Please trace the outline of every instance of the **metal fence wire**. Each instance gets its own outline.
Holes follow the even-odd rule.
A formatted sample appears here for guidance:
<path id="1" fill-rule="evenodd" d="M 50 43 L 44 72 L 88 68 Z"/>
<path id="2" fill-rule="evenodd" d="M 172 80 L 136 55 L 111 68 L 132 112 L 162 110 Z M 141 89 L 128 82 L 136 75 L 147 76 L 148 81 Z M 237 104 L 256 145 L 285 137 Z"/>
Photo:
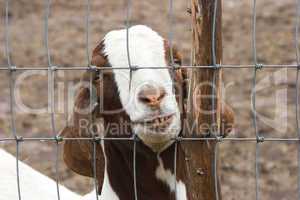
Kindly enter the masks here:
<path id="1" fill-rule="evenodd" d="M 9 18 L 10 0 L 6 0 L 5 5 L 5 51 L 7 58 L 7 66 L 1 66 L 0 70 L 9 71 L 10 105 L 10 111 L 11 137 L 1 138 L 0 142 L 16 141 L 16 167 L 18 199 L 22 200 L 22 189 L 20 185 L 19 167 L 20 143 L 28 141 L 52 141 L 56 144 L 55 153 L 55 167 L 57 195 L 57 199 L 60 200 L 59 181 L 59 175 L 58 171 L 59 165 L 58 157 L 60 152 L 59 143 L 64 140 L 89 140 L 93 142 L 93 157 L 92 161 L 96 199 L 98 200 L 98 195 L 96 161 L 96 143 L 102 140 L 124 140 L 133 141 L 133 157 L 134 199 L 138 200 L 138 195 L 136 179 L 136 168 L 138 167 L 136 161 L 136 143 L 138 139 L 136 135 L 130 138 L 101 138 L 94 136 L 90 138 L 63 138 L 58 135 L 55 124 L 54 96 L 55 90 L 54 86 L 55 82 L 55 74 L 57 70 L 90 70 L 90 99 L 93 95 L 92 84 L 92 74 L 97 70 L 112 70 L 108 68 L 100 68 L 90 65 L 89 37 L 90 33 L 90 0 L 86 0 L 86 18 L 85 22 L 86 36 L 86 66 L 73 66 L 75 67 L 54 66 L 51 61 L 51 53 L 49 49 L 48 30 L 48 21 L 51 9 L 51 0 L 45 0 L 44 36 L 45 48 L 48 66 L 32 67 L 20 67 L 14 66 L 11 60 L 10 35 L 10 22 Z M 215 197 L 217 200 L 219 196 L 217 188 L 217 170 L 218 144 L 228 141 L 241 142 L 256 142 L 255 163 L 255 192 L 256 200 L 261 199 L 259 187 L 260 173 L 259 163 L 261 142 L 293 142 L 298 143 L 298 199 L 300 200 L 300 138 L 299 95 L 299 78 L 300 62 L 299 39 L 300 5 L 300 0 L 296 0 L 296 4 L 295 35 L 294 39 L 296 59 L 296 64 L 284 65 L 264 65 L 257 62 L 256 39 L 256 0 L 253 0 L 252 17 L 252 47 L 253 63 L 244 65 L 229 65 L 217 63 L 216 54 L 216 23 L 218 4 L 218 0 L 214 0 L 214 9 L 212 29 L 212 65 L 202 66 L 180 66 L 183 68 L 192 69 L 190 68 L 204 69 L 211 68 L 217 70 L 223 68 L 231 68 L 235 69 L 248 68 L 253 69 L 252 88 L 252 113 L 254 132 L 254 137 L 241 138 L 237 137 L 230 137 L 226 138 L 218 137 L 203 138 L 181 137 L 174 138 L 175 143 L 174 162 L 174 172 L 176 178 L 177 160 L 177 144 L 181 141 L 192 141 L 196 142 L 211 141 L 216 141 L 214 166 L 215 186 Z M 296 110 L 295 115 L 298 137 L 292 138 L 278 138 L 270 137 L 266 138 L 260 135 L 257 125 L 256 106 L 256 93 L 254 92 L 256 84 L 257 71 L 264 68 L 272 68 L 276 69 L 285 68 L 296 69 L 296 92 L 295 102 Z M 49 99 L 51 111 L 51 127 L 53 137 L 25 137 L 19 136 L 16 130 L 16 121 L 14 91 L 15 79 L 16 71 L 25 71 L 28 70 L 48 70 L 48 83 Z M 168 15 L 169 25 L 169 33 L 168 37 L 170 48 L 171 66 L 165 67 L 140 67 L 138 68 L 157 69 L 175 69 L 174 59 L 172 54 L 174 13 L 173 8 L 174 0 L 169 0 L 169 11 Z M 131 66 L 129 46 L 130 40 L 129 33 L 130 19 L 132 4 L 132 0 L 127 0 L 126 18 L 125 23 L 126 27 L 127 55 L 130 73 L 130 81 L 129 90 L 131 87 L 131 75 L 136 66 Z M 213 109 L 217 106 L 213 97 L 212 107 Z M 127 67 L 114 67 L 119 70 L 128 69 Z M 175 195 L 177 194 L 177 186 L 175 177 Z M 215 85 L 216 77 L 214 74 L 213 81 L 213 85 Z M 215 116 L 213 115 L 212 122 L 216 121 Z M 214 130 L 217 136 L 220 130 Z M 68 116 L 66 116 L 66 124 L 67 122 Z"/>

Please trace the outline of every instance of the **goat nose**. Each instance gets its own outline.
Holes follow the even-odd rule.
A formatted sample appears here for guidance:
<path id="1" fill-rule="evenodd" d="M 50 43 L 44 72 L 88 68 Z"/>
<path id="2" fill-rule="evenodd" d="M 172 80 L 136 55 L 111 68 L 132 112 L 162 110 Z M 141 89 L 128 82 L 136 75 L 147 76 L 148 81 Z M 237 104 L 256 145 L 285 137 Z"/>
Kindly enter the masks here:
<path id="1" fill-rule="evenodd" d="M 138 97 L 139 101 L 143 103 L 148 106 L 153 107 L 159 107 L 161 102 L 166 95 L 166 93 L 165 89 L 161 87 L 157 87 L 150 85 L 145 85 L 140 91 L 138 94 Z"/>

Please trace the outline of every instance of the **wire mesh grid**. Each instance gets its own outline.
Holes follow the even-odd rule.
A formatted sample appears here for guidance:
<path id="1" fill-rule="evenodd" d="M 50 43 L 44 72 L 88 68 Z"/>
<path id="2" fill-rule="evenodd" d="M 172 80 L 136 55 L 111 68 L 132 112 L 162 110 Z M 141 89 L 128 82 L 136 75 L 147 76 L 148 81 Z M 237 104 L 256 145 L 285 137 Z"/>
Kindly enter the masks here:
<path id="1" fill-rule="evenodd" d="M 86 0 L 86 17 L 85 22 L 86 44 L 86 58 L 87 62 L 86 66 L 76 66 L 70 67 L 58 66 L 54 66 L 51 61 L 51 54 L 49 49 L 48 32 L 49 28 L 48 21 L 51 9 L 51 0 L 46 0 L 45 8 L 44 29 L 44 40 L 48 66 L 30 67 L 18 67 L 13 65 L 11 60 L 10 35 L 10 19 L 9 21 L 10 0 L 6 0 L 5 5 L 5 51 L 7 58 L 7 66 L 0 66 L 0 70 L 4 70 L 9 72 L 10 105 L 10 111 L 11 137 L 4 138 L 0 138 L 0 142 L 16 141 L 16 167 L 18 199 L 22 200 L 22 189 L 20 185 L 19 165 L 20 143 L 28 141 L 53 141 L 55 144 L 55 167 L 57 199 L 60 200 L 59 179 L 59 172 L 58 174 L 59 162 L 58 157 L 60 152 L 59 143 L 62 141 L 88 140 L 93 142 L 92 164 L 93 170 L 95 193 L 96 199 L 98 200 L 97 174 L 96 157 L 96 145 L 99 141 L 116 140 L 133 141 L 133 173 L 134 180 L 133 184 L 134 192 L 134 199 L 138 200 L 138 190 L 136 180 L 136 170 L 138 166 L 136 162 L 136 143 L 138 139 L 136 135 L 130 138 L 107 138 L 99 137 L 94 135 L 90 138 L 83 137 L 73 138 L 62 138 L 57 132 L 55 123 L 54 96 L 55 72 L 59 70 L 90 70 L 90 100 L 93 96 L 92 83 L 92 74 L 96 71 L 112 70 L 108 68 L 100 68 L 90 65 L 89 37 L 90 33 L 90 0 Z M 275 64 L 271 64 L 265 65 L 258 63 L 256 45 L 256 0 L 253 0 L 252 17 L 252 47 L 253 63 L 240 65 L 218 63 L 216 57 L 216 31 L 218 4 L 218 0 L 214 0 L 212 32 L 212 64 L 203 66 L 194 66 L 191 64 L 188 66 L 180 66 L 181 68 L 190 69 L 215 69 L 215 72 L 222 68 L 240 69 L 245 68 L 253 69 L 252 86 L 252 91 L 255 91 L 258 70 L 265 68 L 272 68 L 276 69 L 285 68 L 296 69 L 296 92 L 295 104 L 296 108 L 295 117 L 298 137 L 291 138 L 264 137 L 258 132 L 256 110 L 256 93 L 252 92 L 251 96 L 252 104 L 252 118 L 255 136 L 246 138 L 236 137 L 230 137 L 224 138 L 219 136 L 203 138 L 183 137 L 177 137 L 173 138 L 175 143 L 174 160 L 174 172 L 176 178 L 177 164 L 177 146 L 180 141 L 192 141 L 196 142 L 211 141 L 216 141 L 216 145 L 214 151 L 214 161 L 215 195 L 215 199 L 219 199 L 217 165 L 218 151 L 218 147 L 221 142 L 231 141 L 236 142 L 255 142 L 255 192 L 256 200 L 260 199 L 260 191 L 259 187 L 260 173 L 259 163 L 261 143 L 266 142 L 293 142 L 298 143 L 298 199 L 300 199 L 300 135 L 299 98 L 299 72 L 300 68 L 299 33 L 300 11 L 300 0 L 296 0 L 296 12 L 294 42 L 295 46 L 296 64 L 283 65 Z M 51 127 L 53 137 L 25 137 L 19 136 L 16 130 L 15 102 L 14 95 L 15 71 L 25 71 L 27 70 L 48 70 L 48 83 L 49 99 L 51 111 Z M 174 0 L 169 0 L 169 11 L 168 15 L 169 21 L 169 33 L 168 37 L 170 49 L 171 66 L 163 67 L 138 67 L 142 69 L 175 69 L 172 44 L 174 31 L 173 28 L 173 12 Z M 130 73 L 130 79 L 129 90 L 131 86 L 132 71 L 136 69 L 131 64 L 129 47 L 130 39 L 129 34 L 132 0 L 127 0 L 126 16 L 125 23 L 126 27 L 127 55 Z M 128 70 L 128 67 L 114 67 L 115 70 Z M 214 98 L 212 98 L 212 108 L 216 109 L 216 103 Z M 212 85 L 216 85 L 216 73 L 214 73 Z M 177 193 L 177 182 L 175 177 L 175 197 Z M 216 117 L 212 114 L 212 123 L 216 122 Z M 220 130 L 213 130 L 216 136 Z M 216 96 L 214 87 L 211 92 Z"/>

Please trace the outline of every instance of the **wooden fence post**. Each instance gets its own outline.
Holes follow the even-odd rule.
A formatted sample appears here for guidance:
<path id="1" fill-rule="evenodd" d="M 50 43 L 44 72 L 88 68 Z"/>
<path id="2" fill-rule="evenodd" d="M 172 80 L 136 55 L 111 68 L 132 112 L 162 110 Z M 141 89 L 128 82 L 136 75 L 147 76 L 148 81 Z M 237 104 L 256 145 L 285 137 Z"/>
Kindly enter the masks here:
<path id="1" fill-rule="evenodd" d="M 187 115 L 187 123 L 185 126 L 184 137 L 192 136 L 195 137 L 203 137 L 210 133 L 213 125 L 220 129 L 221 102 L 220 97 L 220 86 L 222 74 L 221 69 L 197 69 L 193 68 L 188 72 L 191 83 L 191 88 L 190 97 L 187 103 L 188 110 Z M 191 10 L 193 42 L 193 65 L 213 65 L 212 41 L 213 21 L 215 1 L 218 1 L 217 4 L 215 40 L 216 64 L 220 64 L 222 56 L 222 47 L 221 16 L 222 4 L 221 0 L 191 0 Z M 189 181 L 187 186 L 191 200 L 216 200 L 214 168 L 214 149 L 216 145 L 216 141 L 186 141 L 181 143 L 186 156 L 186 165 Z M 213 92 L 216 96 L 215 103 L 216 112 L 208 112 L 213 110 L 212 101 L 212 96 Z M 212 85 L 215 72 L 215 92 L 212 91 Z M 219 183 L 217 183 L 218 187 L 218 199 L 221 200 Z M 215 125 L 213 122 L 213 114 L 215 118 Z"/>

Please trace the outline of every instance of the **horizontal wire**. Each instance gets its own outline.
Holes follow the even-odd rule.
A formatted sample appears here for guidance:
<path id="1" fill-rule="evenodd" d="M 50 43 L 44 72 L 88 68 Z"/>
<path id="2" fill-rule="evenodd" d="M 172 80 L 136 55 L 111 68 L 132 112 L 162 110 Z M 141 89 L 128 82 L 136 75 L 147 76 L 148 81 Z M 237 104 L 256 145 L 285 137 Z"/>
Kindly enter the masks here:
<path id="1" fill-rule="evenodd" d="M 215 140 L 219 142 L 228 141 L 239 141 L 260 142 L 260 143 L 267 142 L 294 142 L 292 141 L 299 142 L 300 138 L 265 138 L 261 137 L 258 139 L 255 137 L 244 138 L 232 137 L 227 138 L 215 137 L 208 138 L 186 137 L 176 137 L 178 138 L 173 138 L 170 140 L 183 141 L 213 141 Z M 16 139 L 17 138 L 13 138 L 9 137 L 11 138 L 2 138 L 1 137 L 0 142 L 11 141 L 17 141 L 21 142 L 28 141 L 38 141 L 42 142 L 53 141 L 72 141 L 81 140 L 92 141 L 96 140 L 101 141 L 99 140 L 109 141 L 113 140 L 128 141 L 134 141 L 134 138 L 130 137 L 131 138 L 100 138 L 96 137 L 92 138 L 88 137 L 84 138 L 77 137 L 79 138 L 55 138 L 50 138 L 44 137 L 46 138 L 40 137 L 42 138 L 34 137 L 27 137 Z"/>
<path id="2" fill-rule="evenodd" d="M 130 68 L 126 67 L 98 67 L 94 66 L 90 67 L 83 66 L 71 67 L 61 67 L 57 66 L 52 68 L 51 70 L 95 70 L 99 71 L 112 70 L 130 70 Z M 16 67 L 10 68 L 12 67 L 0 67 L 0 70 L 5 70 L 9 71 L 16 70 L 49 70 L 48 67 L 20 67 Z M 283 64 L 277 64 L 279 65 L 273 64 L 269 64 L 267 65 L 260 65 L 260 69 L 269 68 L 299 68 L 299 66 L 298 65 L 290 64 L 285 65 Z M 241 65 L 229 64 L 227 65 L 217 65 L 217 68 L 256 68 L 259 66 L 255 65 Z M 203 66 L 182 66 L 176 68 L 178 69 L 182 69 L 180 68 L 187 69 L 198 68 L 203 69 L 216 68 L 216 66 L 212 65 L 207 65 Z M 175 67 L 173 66 L 166 66 L 162 67 L 156 66 L 157 67 L 152 66 L 146 67 L 139 66 L 138 69 L 172 69 Z"/>

